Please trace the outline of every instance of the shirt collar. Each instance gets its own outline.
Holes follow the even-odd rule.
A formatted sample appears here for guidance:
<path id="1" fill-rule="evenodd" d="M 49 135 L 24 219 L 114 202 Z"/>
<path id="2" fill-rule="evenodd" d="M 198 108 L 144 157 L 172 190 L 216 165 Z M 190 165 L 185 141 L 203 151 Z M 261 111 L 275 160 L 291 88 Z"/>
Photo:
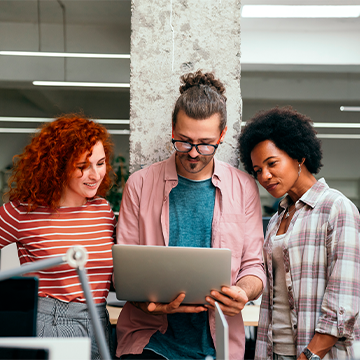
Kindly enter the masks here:
<path id="1" fill-rule="evenodd" d="M 213 179 L 217 178 L 220 182 L 222 177 L 222 176 L 224 173 L 224 169 L 223 164 L 222 162 L 218 160 L 214 157 L 214 171 L 212 177 Z"/>
<path id="2" fill-rule="evenodd" d="M 165 174 L 164 176 L 165 180 L 178 180 L 178 175 L 177 175 L 175 158 L 176 152 L 175 152 L 166 160 L 165 161 Z"/>
<path id="3" fill-rule="evenodd" d="M 308 205 L 312 208 L 316 208 L 315 207 L 319 199 L 321 194 L 329 188 L 324 178 L 321 178 L 306 192 L 303 194 L 299 200 Z M 280 201 L 278 208 L 278 214 L 279 214 L 285 209 L 289 207 L 292 203 L 291 197 L 287 195 L 284 199 Z"/>

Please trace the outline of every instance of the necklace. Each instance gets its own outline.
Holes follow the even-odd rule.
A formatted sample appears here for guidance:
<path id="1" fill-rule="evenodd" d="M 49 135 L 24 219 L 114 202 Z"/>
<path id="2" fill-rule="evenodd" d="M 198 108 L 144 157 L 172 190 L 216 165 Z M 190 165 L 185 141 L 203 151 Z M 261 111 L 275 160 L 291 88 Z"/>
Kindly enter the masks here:
<path id="1" fill-rule="evenodd" d="M 289 206 L 287 209 L 287 213 L 285 215 L 285 219 L 287 219 L 294 210 L 295 212 L 296 207 L 294 205 L 294 207 L 290 212 L 289 210 Z"/>

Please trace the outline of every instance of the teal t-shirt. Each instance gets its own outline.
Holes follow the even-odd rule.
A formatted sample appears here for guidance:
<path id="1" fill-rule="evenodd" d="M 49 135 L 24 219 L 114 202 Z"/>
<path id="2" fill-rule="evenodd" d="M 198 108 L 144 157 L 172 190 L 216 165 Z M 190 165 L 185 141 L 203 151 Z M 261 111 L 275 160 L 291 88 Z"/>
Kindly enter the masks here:
<path id="1" fill-rule="evenodd" d="M 194 181 L 178 176 L 178 185 L 170 192 L 169 201 L 169 218 L 170 223 L 169 246 L 204 247 L 211 247 L 212 223 L 215 200 L 215 188 L 210 179 L 199 181 Z M 158 331 L 152 336 L 148 344 L 145 348 L 152 350 L 168 359 L 204 359 L 208 354 L 215 358 L 215 351 L 213 342 L 211 337 L 207 312 L 202 312 L 197 314 L 171 314 L 167 316 L 168 322 L 168 328 L 165 334 L 162 334 Z"/>

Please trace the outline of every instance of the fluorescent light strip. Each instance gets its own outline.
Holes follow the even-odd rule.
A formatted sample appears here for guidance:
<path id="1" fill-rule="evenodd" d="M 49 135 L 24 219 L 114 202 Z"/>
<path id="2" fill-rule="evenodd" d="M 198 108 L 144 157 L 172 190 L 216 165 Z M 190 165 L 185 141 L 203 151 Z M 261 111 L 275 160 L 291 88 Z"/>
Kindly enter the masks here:
<path id="1" fill-rule="evenodd" d="M 108 54 L 86 53 L 76 53 L 54 52 L 42 52 L 22 51 L 0 51 L 0 55 L 7 56 L 19 56 L 42 57 L 51 57 L 74 58 L 92 58 L 113 59 L 130 59 L 130 54 Z"/>
<path id="2" fill-rule="evenodd" d="M 80 82 L 60 81 L 33 81 L 33 85 L 38 86 L 70 87 L 99 87 L 120 88 L 130 88 L 130 84 L 128 83 L 112 83 L 90 82 Z"/>
<path id="3" fill-rule="evenodd" d="M 29 123 L 36 122 L 50 122 L 55 120 L 55 118 L 42 118 L 22 117 L 0 117 L 0 122 L 31 122 Z M 130 122 L 130 120 L 122 119 L 89 119 L 102 124 L 111 124 L 124 125 L 128 125 Z"/>
<path id="4" fill-rule="evenodd" d="M 109 133 L 113 135 L 130 135 L 130 130 L 126 130 L 126 129 L 124 130 L 108 130 Z"/>
<path id="5" fill-rule="evenodd" d="M 24 134 L 34 133 L 38 131 L 38 129 L 30 128 L 0 128 L 0 133 L 9 133 L 13 134 L 26 133 Z M 109 133 L 113 135 L 128 135 L 130 134 L 130 130 L 108 130 Z"/>
<path id="6" fill-rule="evenodd" d="M 319 128 L 360 128 L 360 123 L 314 123 L 314 127 Z"/>
<path id="7" fill-rule="evenodd" d="M 318 139 L 319 138 L 326 139 L 360 139 L 360 134 L 317 134 Z"/>
<path id="8" fill-rule="evenodd" d="M 332 5 L 334 6 L 326 5 L 243 5 L 241 16 L 244 18 L 355 18 L 360 16 L 360 6 L 356 5 Z"/>
<path id="9" fill-rule="evenodd" d="M 318 139 L 319 138 L 326 139 L 360 139 L 360 134 L 317 134 Z M 29 128 L 0 128 L 0 133 L 10 133 L 15 134 L 24 133 L 28 134 L 30 133 L 34 133 L 39 129 Z M 130 130 L 108 130 L 108 132 L 112 135 L 130 135 Z"/>
<path id="10" fill-rule="evenodd" d="M 360 106 L 340 106 L 340 111 L 359 112 L 360 110 Z"/>
<path id="11" fill-rule="evenodd" d="M 357 129 L 355 128 L 360 128 L 360 123 L 323 123 L 315 122 L 317 123 L 313 123 L 313 126 L 317 128 L 352 128 Z M 242 121 L 241 126 L 245 126 L 247 122 L 243 122 Z"/>

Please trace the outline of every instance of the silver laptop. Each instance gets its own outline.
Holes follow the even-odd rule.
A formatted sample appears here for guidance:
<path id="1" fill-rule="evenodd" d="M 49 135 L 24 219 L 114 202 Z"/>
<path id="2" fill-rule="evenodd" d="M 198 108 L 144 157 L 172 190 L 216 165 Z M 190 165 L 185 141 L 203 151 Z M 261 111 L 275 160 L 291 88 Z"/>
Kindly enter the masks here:
<path id="1" fill-rule="evenodd" d="M 181 293 L 186 293 L 183 304 L 206 304 L 205 297 L 210 294 L 211 290 L 221 290 L 221 286 L 231 286 L 231 251 L 226 249 L 184 247 L 176 247 L 133 245 L 122 245 L 116 244 L 112 248 L 114 271 L 114 276 L 116 295 L 119 300 L 138 301 L 146 301 L 168 303 L 175 299 Z"/>
<path id="2" fill-rule="evenodd" d="M 229 329 L 227 321 L 218 303 L 215 301 L 215 312 L 216 334 L 216 360 L 229 360 Z"/>

